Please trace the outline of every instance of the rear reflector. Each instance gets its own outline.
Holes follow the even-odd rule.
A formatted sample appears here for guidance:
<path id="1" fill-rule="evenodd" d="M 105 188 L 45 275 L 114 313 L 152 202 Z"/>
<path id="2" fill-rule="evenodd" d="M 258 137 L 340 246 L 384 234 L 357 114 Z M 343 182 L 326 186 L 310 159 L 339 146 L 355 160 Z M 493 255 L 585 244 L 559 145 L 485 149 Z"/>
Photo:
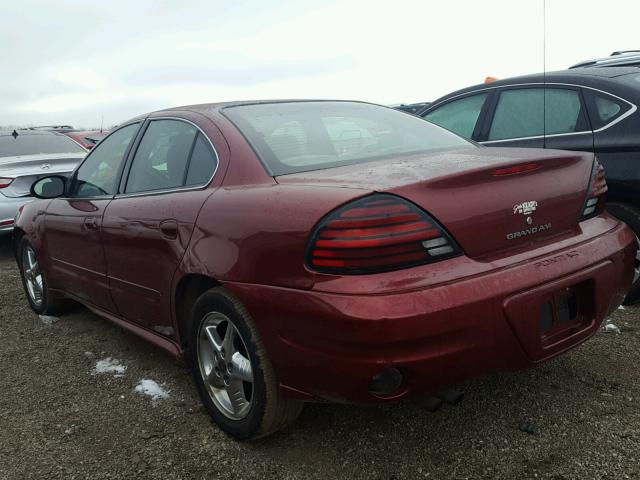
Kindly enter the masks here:
<path id="1" fill-rule="evenodd" d="M 315 230 L 307 254 L 307 263 L 310 268 L 321 272 L 344 274 L 369 273 L 398 269 L 428 263 L 461 254 L 461 250 L 444 229 L 431 217 L 415 205 L 401 198 L 386 194 L 374 194 L 351 203 L 331 213 L 321 221 Z"/>
<path id="2" fill-rule="evenodd" d="M 14 220 L 12 219 L 10 220 L 0 221 L 0 227 L 4 227 L 9 226 L 14 224 Z"/>
<path id="3" fill-rule="evenodd" d="M 581 220 L 584 220 L 595 216 L 603 211 L 605 202 L 606 193 L 608 189 L 605 178 L 605 172 L 603 167 L 595 157 L 594 162 L 593 171 L 586 200 L 583 208 Z"/>
<path id="4" fill-rule="evenodd" d="M 14 179 L 12 178 L 0 177 L 0 189 L 8 187 L 13 181 Z"/>

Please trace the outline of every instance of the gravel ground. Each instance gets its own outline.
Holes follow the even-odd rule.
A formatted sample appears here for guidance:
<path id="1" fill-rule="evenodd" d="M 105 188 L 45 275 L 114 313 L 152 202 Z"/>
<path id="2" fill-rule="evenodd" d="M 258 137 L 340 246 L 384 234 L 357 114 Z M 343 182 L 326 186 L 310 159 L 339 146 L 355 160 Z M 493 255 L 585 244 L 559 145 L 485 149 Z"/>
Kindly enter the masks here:
<path id="1" fill-rule="evenodd" d="M 638 307 L 618 310 L 611 319 L 622 333 L 602 333 L 570 353 L 533 370 L 495 375 L 463 384 L 465 401 L 430 414 L 413 402 L 375 407 L 308 405 L 297 422 L 286 431 L 254 443 L 238 443 L 220 432 L 202 409 L 186 368 L 155 348 L 81 308 L 50 323 L 42 321 L 28 309 L 7 241 L 0 240 L 0 479 L 147 478 L 170 479 L 358 478 L 377 479 L 425 478 L 496 478 L 615 479 L 640 477 L 640 407 Z M 142 379 L 153 380 L 170 393 L 168 398 L 154 400 L 134 390 Z M 94 372 L 97 362 L 109 358 L 127 368 L 123 375 Z M 529 422 L 534 433 L 521 432 L 521 423 Z"/>

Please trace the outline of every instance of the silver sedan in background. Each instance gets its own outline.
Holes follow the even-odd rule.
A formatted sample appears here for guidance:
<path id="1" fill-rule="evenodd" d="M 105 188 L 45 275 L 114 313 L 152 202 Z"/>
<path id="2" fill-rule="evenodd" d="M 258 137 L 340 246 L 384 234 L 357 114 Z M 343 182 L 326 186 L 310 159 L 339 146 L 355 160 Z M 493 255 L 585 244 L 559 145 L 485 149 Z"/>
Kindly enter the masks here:
<path id="1" fill-rule="evenodd" d="M 87 152 L 81 145 L 65 135 L 47 131 L 15 130 L 0 133 L 0 234 L 12 232 L 15 217 L 20 207 L 34 199 L 30 195 L 30 189 L 35 180 L 45 175 L 56 174 L 69 175 L 79 163 L 83 159 Z"/>

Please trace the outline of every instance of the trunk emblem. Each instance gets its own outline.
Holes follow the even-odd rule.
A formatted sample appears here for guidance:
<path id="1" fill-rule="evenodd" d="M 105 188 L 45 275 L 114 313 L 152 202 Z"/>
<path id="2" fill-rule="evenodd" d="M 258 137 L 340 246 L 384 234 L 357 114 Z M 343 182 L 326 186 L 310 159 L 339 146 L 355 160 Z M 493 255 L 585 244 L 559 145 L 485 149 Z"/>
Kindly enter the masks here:
<path id="1" fill-rule="evenodd" d="M 40 164 L 40 168 L 43 170 L 48 170 L 52 167 L 51 166 L 49 163 L 45 163 L 41 165 Z"/>
<path id="2" fill-rule="evenodd" d="M 520 203 L 513 206 L 513 213 L 516 214 L 530 215 L 536 210 L 538 205 L 536 201 L 526 201 L 521 203 Z"/>
<path id="3" fill-rule="evenodd" d="M 526 222 L 529 226 L 530 225 L 534 222 L 533 221 L 532 217 L 528 216 L 527 218 L 526 216 Z"/>

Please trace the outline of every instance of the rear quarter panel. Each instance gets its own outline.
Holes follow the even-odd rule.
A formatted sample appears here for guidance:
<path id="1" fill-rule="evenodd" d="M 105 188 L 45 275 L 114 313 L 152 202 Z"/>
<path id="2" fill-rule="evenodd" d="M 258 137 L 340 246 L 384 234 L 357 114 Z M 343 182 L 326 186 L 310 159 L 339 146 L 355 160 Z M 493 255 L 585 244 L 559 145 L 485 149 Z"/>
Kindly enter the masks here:
<path id="1" fill-rule="evenodd" d="M 193 233 L 191 243 L 181 266 L 182 274 L 197 273 L 211 277 L 218 281 L 252 283 L 306 289 L 313 286 L 315 275 L 305 268 L 305 252 L 311 231 L 319 220 L 333 209 L 350 200 L 366 194 L 368 190 L 280 185 L 274 183 L 252 186 L 240 186 L 219 189 L 207 200 L 201 211 Z"/>

